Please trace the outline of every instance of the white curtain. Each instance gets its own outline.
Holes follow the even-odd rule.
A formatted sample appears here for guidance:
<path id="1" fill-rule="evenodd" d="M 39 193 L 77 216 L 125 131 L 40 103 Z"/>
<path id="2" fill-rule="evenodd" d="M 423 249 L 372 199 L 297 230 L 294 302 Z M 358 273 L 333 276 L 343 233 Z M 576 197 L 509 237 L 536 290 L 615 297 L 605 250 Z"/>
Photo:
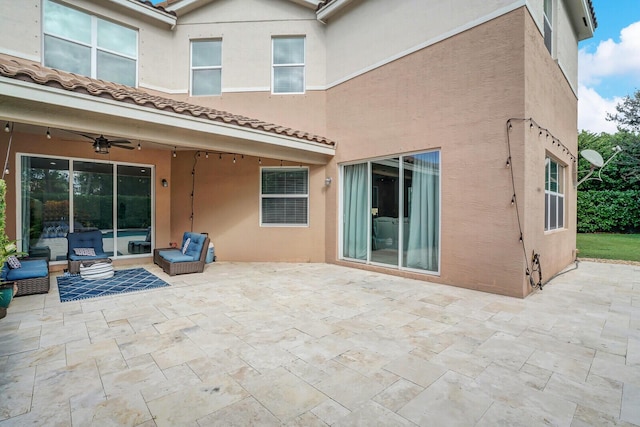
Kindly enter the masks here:
<path id="1" fill-rule="evenodd" d="M 409 234 L 407 246 L 406 267 L 434 271 L 438 271 L 439 244 L 440 240 L 439 235 L 439 152 L 430 152 L 412 156 L 413 160 L 412 187 L 410 199 L 409 220 Z"/>
<path id="2" fill-rule="evenodd" d="M 343 256 L 347 258 L 366 260 L 367 256 L 368 221 L 367 172 L 367 163 L 350 165 L 344 167 L 343 172 Z"/>

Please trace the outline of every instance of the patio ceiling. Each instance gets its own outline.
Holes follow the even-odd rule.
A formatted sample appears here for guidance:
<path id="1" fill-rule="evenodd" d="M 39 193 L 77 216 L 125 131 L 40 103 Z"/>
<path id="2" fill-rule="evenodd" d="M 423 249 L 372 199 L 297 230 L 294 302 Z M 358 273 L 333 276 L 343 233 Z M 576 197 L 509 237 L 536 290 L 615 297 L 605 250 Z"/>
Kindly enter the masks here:
<path id="1" fill-rule="evenodd" d="M 177 148 L 226 152 L 314 164 L 326 164 L 335 153 L 335 142 L 323 137 L 257 120 L 153 95 L 137 89 L 46 68 L 34 63 L 0 54 L 0 119 L 23 124 L 63 129 L 145 141 L 163 145 L 169 149 Z"/>

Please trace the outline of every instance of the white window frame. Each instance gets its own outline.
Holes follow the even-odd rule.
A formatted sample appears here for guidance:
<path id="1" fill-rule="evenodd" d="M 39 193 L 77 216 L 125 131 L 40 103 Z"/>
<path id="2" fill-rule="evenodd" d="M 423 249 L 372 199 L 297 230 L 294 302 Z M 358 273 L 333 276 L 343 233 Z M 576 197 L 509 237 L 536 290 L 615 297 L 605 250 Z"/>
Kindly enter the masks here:
<path id="1" fill-rule="evenodd" d="M 544 228 L 545 232 L 549 232 L 557 230 L 561 230 L 565 228 L 566 209 L 565 202 L 566 174 L 566 166 L 549 156 L 547 156 L 545 160 L 545 203 Z M 558 176 L 557 191 L 552 191 L 550 187 L 547 183 L 551 184 L 551 165 L 552 163 L 556 164 Z M 555 211 L 552 212 L 551 204 L 551 198 L 556 198 Z M 554 227 L 550 226 L 552 214 L 556 219 L 556 223 Z M 558 212 L 562 205 L 562 216 L 558 215 Z"/>
<path id="2" fill-rule="evenodd" d="M 310 204 L 309 191 L 309 180 L 310 176 L 308 167 L 279 167 L 265 166 L 260 168 L 259 190 L 260 198 L 259 208 L 260 222 L 260 227 L 308 227 L 309 225 Z M 280 199 L 285 198 L 306 199 L 307 209 L 307 216 L 304 224 L 300 223 L 265 223 L 263 220 L 263 199 L 273 199 L 275 198 Z M 306 172 L 307 176 L 307 183 L 306 194 L 263 194 L 262 191 L 263 171 L 266 170 L 278 172 L 287 171 L 298 171 L 302 170 Z"/>
<path id="3" fill-rule="evenodd" d="M 97 79 L 97 60 L 99 51 L 135 61 L 135 66 L 134 87 L 138 87 L 138 71 L 139 41 L 139 33 L 137 29 L 111 20 L 105 19 L 78 9 L 70 7 L 69 5 L 50 0 L 45 0 L 63 7 L 73 9 L 80 13 L 84 14 L 90 17 L 91 21 L 91 42 L 90 44 L 72 39 L 70 39 L 57 35 L 46 33 L 44 29 L 44 6 L 42 12 L 42 29 L 43 33 L 41 50 L 42 52 L 42 61 L 44 65 L 45 53 L 45 36 L 51 37 L 56 39 L 86 47 L 91 48 L 91 65 L 90 63 L 91 75 L 89 77 Z M 98 19 L 134 31 L 136 36 L 136 55 L 132 56 L 104 48 L 98 47 Z"/>
<path id="4" fill-rule="evenodd" d="M 222 38 L 211 38 L 209 39 L 194 39 L 190 40 L 190 86 L 189 93 L 193 96 L 220 96 L 222 93 L 222 47 Z M 201 42 L 220 42 L 220 66 L 193 66 L 193 48 L 194 44 Z M 220 70 L 220 93 L 205 94 L 201 94 L 195 95 L 193 92 L 194 70 Z"/>
<path id="5" fill-rule="evenodd" d="M 302 35 L 295 36 L 272 36 L 272 48 L 271 61 L 272 65 L 271 70 L 271 93 L 278 95 L 287 95 L 304 94 L 306 91 L 306 42 L 306 36 Z M 274 64 L 275 48 L 275 41 L 284 39 L 303 39 L 303 63 Z M 275 92 L 275 72 L 276 68 L 285 68 L 287 67 L 302 67 L 303 71 L 302 84 L 302 92 Z"/>

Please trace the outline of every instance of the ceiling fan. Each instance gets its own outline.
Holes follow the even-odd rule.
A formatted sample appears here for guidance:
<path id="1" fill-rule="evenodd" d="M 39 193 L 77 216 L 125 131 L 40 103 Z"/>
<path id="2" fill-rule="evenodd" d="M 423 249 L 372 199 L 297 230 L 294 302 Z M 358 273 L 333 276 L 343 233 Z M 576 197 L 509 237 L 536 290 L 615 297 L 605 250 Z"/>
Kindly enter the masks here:
<path id="1" fill-rule="evenodd" d="M 93 147 L 95 152 L 99 154 L 108 154 L 110 148 L 114 147 L 121 148 L 133 151 L 134 147 L 125 144 L 131 144 L 130 140 L 122 139 L 109 139 L 105 137 L 102 134 L 97 137 L 94 137 L 86 134 L 70 131 L 66 131 L 68 132 L 85 137 L 93 141 Z"/>

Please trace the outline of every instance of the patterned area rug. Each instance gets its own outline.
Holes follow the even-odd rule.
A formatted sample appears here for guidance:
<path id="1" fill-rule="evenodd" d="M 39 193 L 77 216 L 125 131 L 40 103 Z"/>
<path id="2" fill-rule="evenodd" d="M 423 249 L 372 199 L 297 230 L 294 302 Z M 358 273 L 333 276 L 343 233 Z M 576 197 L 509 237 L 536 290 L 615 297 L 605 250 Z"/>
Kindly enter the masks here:
<path id="1" fill-rule="evenodd" d="M 94 280 L 90 280 L 84 279 L 79 275 L 57 277 L 58 288 L 61 302 L 65 302 L 110 295 L 138 291 L 160 287 L 169 286 L 169 284 L 154 275 L 143 268 L 133 268 L 135 269 L 115 270 L 113 278 Z"/>

